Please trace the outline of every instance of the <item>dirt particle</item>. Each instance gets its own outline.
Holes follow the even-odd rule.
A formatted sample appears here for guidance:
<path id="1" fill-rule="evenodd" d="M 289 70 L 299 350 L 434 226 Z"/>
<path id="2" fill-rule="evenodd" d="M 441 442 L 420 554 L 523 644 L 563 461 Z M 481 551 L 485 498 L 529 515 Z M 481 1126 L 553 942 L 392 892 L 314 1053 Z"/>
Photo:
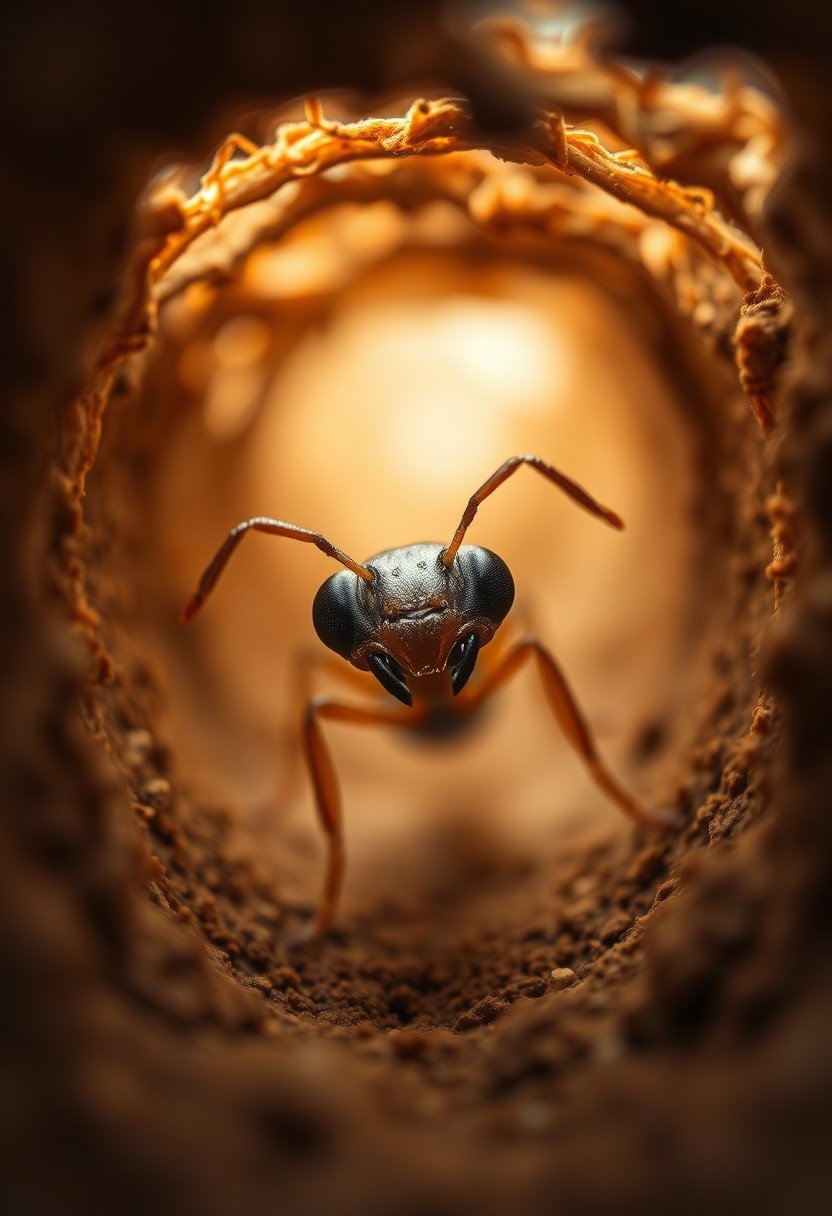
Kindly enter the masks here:
<path id="1" fill-rule="evenodd" d="M 599 935 L 601 941 L 606 944 L 610 944 L 620 939 L 630 928 L 632 924 L 632 918 L 625 912 L 617 912 L 607 920 L 600 930 Z"/>
<path id="2" fill-rule="evenodd" d="M 453 1030 L 459 1033 L 490 1024 L 503 1013 L 508 1006 L 506 1002 L 490 995 L 481 999 L 459 1016 L 453 1024 Z"/>
<path id="3" fill-rule="evenodd" d="M 418 1003 L 418 993 L 409 985 L 401 984 L 391 992 L 389 998 L 389 1011 L 401 1021 L 408 1021 L 412 1019 L 417 1009 Z"/>
<path id="4" fill-rule="evenodd" d="M 640 886 L 654 878 L 661 870 L 665 861 L 666 846 L 662 844 L 654 844 L 644 849 L 636 855 L 625 876 L 627 881 Z"/>
<path id="5" fill-rule="evenodd" d="M 139 769 L 146 763 L 153 748 L 153 736 L 149 730 L 136 728 L 127 732 L 125 736 L 125 749 L 123 753 L 124 762 L 130 769 Z"/>
<path id="6" fill-rule="evenodd" d="M 295 969 L 289 966 L 282 966 L 274 969 L 269 973 L 268 977 L 273 987 L 279 991 L 284 991 L 292 989 L 299 990 L 301 985 L 300 977 Z"/>
<path id="7" fill-rule="evenodd" d="M 661 884 L 658 888 L 655 895 L 654 904 L 658 904 L 664 901 L 674 892 L 678 885 L 678 880 L 674 879 L 669 879 Z"/>
<path id="8" fill-rule="evenodd" d="M 546 979 L 541 976 L 519 982 L 513 990 L 513 994 L 523 997 L 532 999 L 541 997 L 546 993 L 548 986 Z"/>
<path id="9" fill-rule="evenodd" d="M 167 810 L 170 804 L 171 794 L 171 787 L 169 782 L 163 778 L 154 778 L 144 783 L 139 792 L 139 800 L 142 805 L 150 807 L 157 811 Z"/>

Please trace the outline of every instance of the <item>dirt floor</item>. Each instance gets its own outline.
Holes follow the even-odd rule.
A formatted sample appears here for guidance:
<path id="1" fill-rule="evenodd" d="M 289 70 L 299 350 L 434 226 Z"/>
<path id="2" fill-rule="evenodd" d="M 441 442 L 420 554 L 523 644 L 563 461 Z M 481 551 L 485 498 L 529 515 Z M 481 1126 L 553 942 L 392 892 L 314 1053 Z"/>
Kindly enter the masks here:
<path id="1" fill-rule="evenodd" d="M 694 259 L 689 277 L 654 274 L 660 255 L 635 265 L 619 215 L 597 218 L 597 248 L 557 237 L 545 262 L 535 233 L 469 231 L 453 250 L 411 217 L 443 184 L 432 167 L 322 185 L 310 240 L 334 223 L 326 190 L 395 196 L 408 239 L 342 285 L 270 304 L 248 270 L 227 274 L 187 312 L 173 287 L 157 313 L 130 292 L 160 236 L 134 219 L 136 199 L 174 147 L 209 152 L 259 91 L 274 105 L 319 78 L 373 90 L 436 74 L 472 98 L 476 124 L 505 141 L 525 119 L 528 86 L 442 35 L 422 8 L 411 63 L 389 51 L 402 35 L 372 20 L 346 77 L 295 15 L 298 56 L 266 66 L 219 21 L 197 34 L 205 56 L 222 44 L 229 67 L 222 83 L 185 58 L 175 21 L 165 42 L 138 20 L 132 42 L 163 87 L 117 58 L 126 33 L 78 22 L 76 56 L 88 87 L 52 76 L 77 107 L 51 129 L 51 156 L 36 150 L 54 108 L 15 76 L 22 103 L 18 262 L 23 275 L 3 451 L 4 539 L 5 803 L 0 846 L 2 1208 L 14 1213 L 92 1211 L 374 1213 L 816 1212 L 828 1189 L 832 1086 L 828 804 L 832 790 L 829 496 L 827 182 L 811 140 L 828 132 L 830 111 L 810 45 L 791 40 L 777 69 L 790 102 L 800 158 L 749 226 L 772 275 L 755 295 L 727 289 Z M 634 536 L 594 604 L 588 598 L 611 558 L 586 532 L 547 567 L 532 544 L 517 551 L 535 622 L 571 661 L 604 747 L 640 794 L 678 807 L 686 826 L 660 836 L 620 821 L 540 727 L 533 683 L 458 748 L 335 741 L 348 783 L 350 868 L 343 910 L 323 940 L 299 949 L 291 941 L 314 907 L 322 860 L 311 804 L 291 788 L 297 696 L 278 680 L 304 635 L 309 590 L 329 571 L 252 561 L 204 634 L 180 632 L 174 615 L 222 519 L 276 483 L 317 497 L 306 459 L 288 448 L 285 383 L 309 402 L 293 424 L 299 436 L 332 382 L 315 378 L 343 317 L 394 315 L 390 281 L 415 299 L 414 257 L 442 298 L 463 286 L 479 317 L 546 275 L 565 293 L 534 305 L 570 314 L 562 330 L 577 349 L 582 315 L 605 315 L 617 378 L 574 364 L 598 405 L 591 444 L 583 415 L 566 413 L 550 438 L 620 480 Z M 289 337 L 265 362 L 295 378 L 270 380 L 256 419 L 216 445 L 204 420 L 237 425 L 208 409 L 197 356 L 231 320 L 270 308 Z M 726 144 L 704 158 L 722 208 L 739 223 L 748 197 L 724 184 Z M 332 517 L 360 533 L 366 517 L 344 503 L 348 478 Z M 284 363 L 308 332 L 325 335 L 303 364 Z M 233 27 L 263 29 L 269 13 L 251 3 Z M 673 171 L 694 173 L 699 146 L 691 135 Z M 284 604 L 286 626 L 274 627 L 261 592 Z M 602 285 L 610 305 L 568 286 L 582 279 Z M 542 507 L 518 498 L 505 531 Z M 18 63 L 32 53 L 33 24 L 21 23 Z M 744 43 L 776 58 L 764 26 Z M 431 392 L 457 367 L 449 353 Z M 367 427 L 384 414 L 367 394 Z M 709 44 L 737 35 L 715 23 Z M 237 649 L 233 611 L 247 611 Z"/>

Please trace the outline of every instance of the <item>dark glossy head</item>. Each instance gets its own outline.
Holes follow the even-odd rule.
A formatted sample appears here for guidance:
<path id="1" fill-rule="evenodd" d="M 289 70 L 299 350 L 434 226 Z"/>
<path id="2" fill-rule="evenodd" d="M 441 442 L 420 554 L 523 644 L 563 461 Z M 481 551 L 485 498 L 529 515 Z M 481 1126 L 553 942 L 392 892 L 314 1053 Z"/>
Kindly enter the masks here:
<path id="1" fill-rule="evenodd" d="M 320 641 L 360 669 L 372 671 L 387 690 L 409 705 L 411 700 L 406 678 L 427 676 L 451 668 L 454 694 L 461 690 L 473 670 L 479 648 L 489 642 L 511 607 L 514 597 L 514 580 L 505 562 L 489 549 L 462 545 L 449 571 L 442 562 L 443 544 L 421 543 L 382 552 L 364 563 L 374 576 L 371 583 L 346 570 L 334 574 L 320 588 L 313 603 L 313 622 Z"/>

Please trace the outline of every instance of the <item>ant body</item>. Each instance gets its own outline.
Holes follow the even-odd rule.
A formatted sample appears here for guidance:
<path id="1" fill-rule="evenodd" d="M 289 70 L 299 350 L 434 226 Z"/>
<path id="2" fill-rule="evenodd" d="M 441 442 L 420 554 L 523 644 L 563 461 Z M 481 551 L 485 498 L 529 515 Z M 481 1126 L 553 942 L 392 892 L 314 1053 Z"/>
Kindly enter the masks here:
<path id="1" fill-rule="evenodd" d="M 525 637 L 507 652 L 475 688 L 461 696 L 474 670 L 480 650 L 492 640 L 514 601 L 514 582 L 507 564 L 491 550 L 461 543 L 482 501 L 525 464 L 546 477 L 586 510 L 619 531 L 624 525 L 618 514 L 600 504 L 573 480 L 535 456 L 512 456 L 471 496 L 450 544 L 420 543 L 382 552 L 362 563 L 356 562 L 318 533 L 277 520 L 256 517 L 234 527 L 203 574 L 197 590 L 181 611 L 182 623 L 192 620 L 215 585 L 231 555 L 250 529 L 311 543 L 346 568 L 327 579 L 315 596 L 312 613 L 315 630 L 324 644 L 361 671 L 369 671 L 407 710 L 388 704 L 357 706 L 318 696 L 310 700 L 303 719 L 303 748 L 313 783 L 318 814 L 328 841 L 328 859 L 322 900 L 303 937 L 319 937 L 333 918 L 341 889 L 345 865 L 339 784 L 320 724 L 328 720 L 364 725 L 394 725 L 434 734 L 451 731 L 471 716 L 530 659 L 535 660 L 550 707 L 573 748 L 579 753 L 600 789 L 630 818 L 653 829 L 679 826 L 680 818 L 673 808 L 651 810 L 641 805 L 616 779 L 599 755 L 590 730 L 554 657 L 533 637 Z"/>

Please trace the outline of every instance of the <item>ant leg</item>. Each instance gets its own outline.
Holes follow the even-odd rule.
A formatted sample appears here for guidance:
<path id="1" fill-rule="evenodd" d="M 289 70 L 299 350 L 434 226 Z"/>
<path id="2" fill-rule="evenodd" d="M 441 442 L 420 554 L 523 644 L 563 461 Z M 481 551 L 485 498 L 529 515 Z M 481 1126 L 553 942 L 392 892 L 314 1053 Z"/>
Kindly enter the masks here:
<path id="1" fill-rule="evenodd" d="M 532 455 L 512 456 L 484 482 L 470 498 L 451 541 L 442 554 L 442 560 L 446 567 L 450 568 L 467 531 L 473 520 L 481 503 L 521 467 L 528 466 L 544 476 L 569 496 L 581 507 L 618 530 L 623 529 L 624 525 L 618 514 L 601 504 L 577 483 L 553 466 Z"/>
<path id="2" fill-rule="evenodd" d="M 307 704 L 315 693 L 314 678 L 315 674 L 322 671 L 351 685 L 355 691 L 368 692 L 369 674 L 360 671 L 347 662 L 315 647 L 305 645 L 293 657 L 290 683 L 293 703 Z M 303 764 L 302 754 L 297 747 L 297 736 L 294 728 L 286 734 L 286 744 L 285 777 L 279 782 L 275 795 L 275 804 L 285 807 L 293 805 L 299 793 Z"/>
<path id="3" fill-rule="evenodd" d="M 460 707 L 463 712 L 475 712 L 485 700 L 511 679 L 529 658 L 535 660 L 550 707 L 568 741 L 584 761 L 597 786 L 630 818 L 643 825 L 653 828 L 681 827 L 684 821 L 674 808 L 651 809 L 644 806 L 619 782 L 599 755 L 591 730 L 555 658 L 537 639 L 530 637 L 522 640 L 507 654 L 500 665 L 468 696 Z"/>
<path id="4" fill-rule="evenodd" d="M 321 935 L 330 923 L 335 912 L 343 883 L 345 856 L 342 831 L 341 792 L 331 755 L 321 728 L 321 722 L 325 720 L 361 725 L 385 725 L 408 726 L 416 725 L 418 720 L 413 711 L 406 713 L 385 706 L 376 708 L 347 705 L 327 698 L 316 697 L 309 702 L 304 716 L 302 737 L 303 749 L 312 780 L 319 819 L 327 837 L 328 853 L 323 891 L 318 911 L 308 925 L 294 940 L 294 944 L 313 940 Z"/>
<path id="5" fill-rule="evenodd" d="M 355 691 L 376 691 L 376 684 L 367 672 L 361 671 L 343 658 L 336 658 L 333 654 L 319 646 L 302 646 L 295 654 L 292 665 L 292 677 L 293 691 L 297 699 L 306 704 L 313 695 L 312 681 L 314 673 L 323 672 L 352 685 Z"/>
<path id="6" fill-rule="evenodd" d="M 501 666 L 508 653 L 520 639 L 535 632 L 535 618 L 532 607 L 528 598 L 518 598 L 511 611 L 511 615 L 488 646 L 481 649 L 470 685 L 471 691 L 480 686 L 488 676 Z"/>

